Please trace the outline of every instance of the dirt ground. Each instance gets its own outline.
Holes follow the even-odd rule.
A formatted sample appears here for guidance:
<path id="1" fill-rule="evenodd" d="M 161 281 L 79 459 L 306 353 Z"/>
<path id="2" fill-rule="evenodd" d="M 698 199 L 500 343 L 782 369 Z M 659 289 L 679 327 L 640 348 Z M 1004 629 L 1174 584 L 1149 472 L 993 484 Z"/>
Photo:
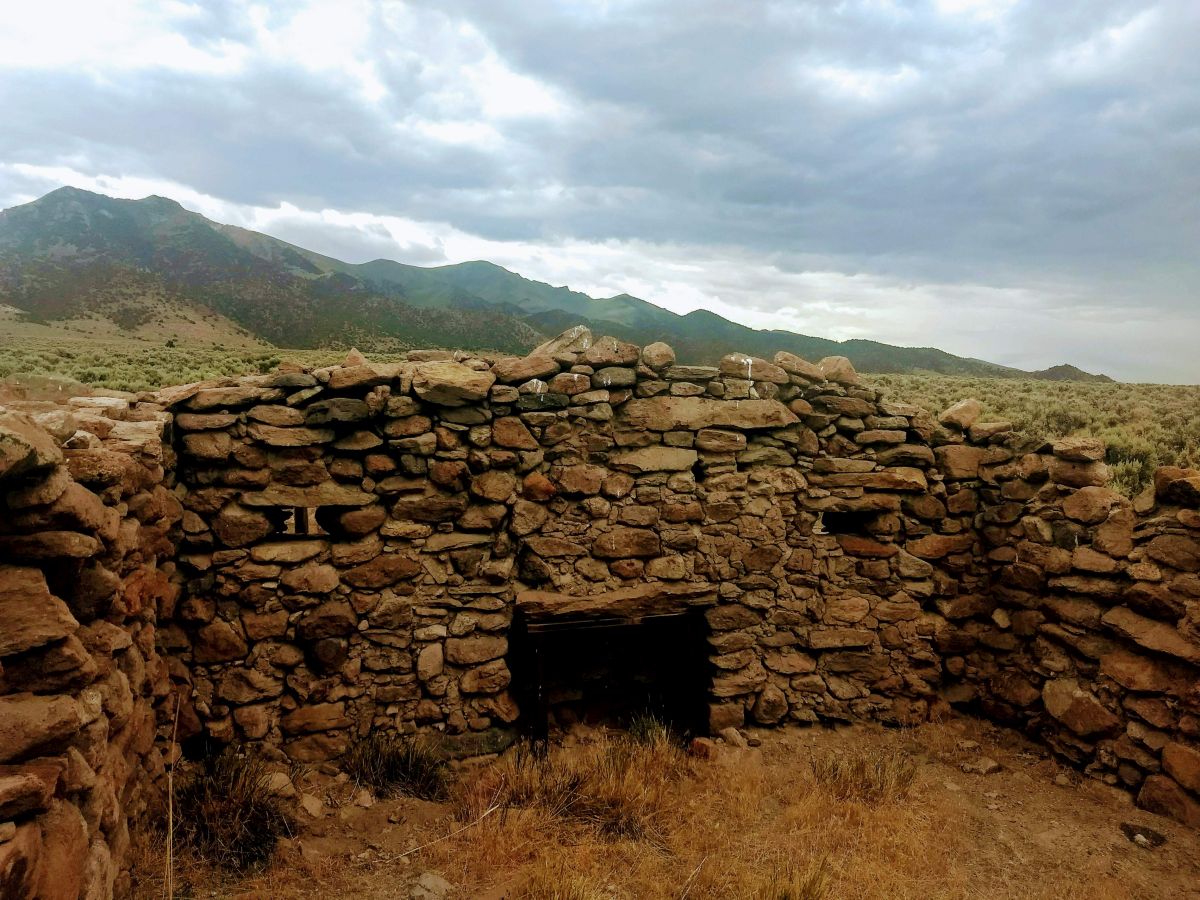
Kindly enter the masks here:
<path id="1" fill-rule="evenodd" d="M 186 859 L 177 862 L 178 896 L 203 897 L 439 900 L 545 898 L 836 898 L 1200 898 L 1200 833 L 1133 807 L 1127 795 L 1061 766 L 1020 736 L 975 720 L 961 719 L 904 732 L 867 726 L 791 728 L 743 732 L 753 746 L 739 747 L 719 741 L 704 754 L 686 757 L 686 769 L 663 793 L 664 829 L 653 839 L 604 836 L 528 810 L 492 809 L 465 813 L 463 805 L 396 798 L 373 801 L 352 784 L 313 772 L 300 779 L 299 789 L 323 801 L 315 817 L 296 809 L 303 830 L 281 844 L 267 870 L 236 880 Z M 899 755 L 916 763 L 915 781 L 904 794 L 873 803 L 835 797 L 814 775 L 813 761 L 862 752 Z M 161 855 L 149 853 L 135 889 L 139 897 L 162 897 Z M 461 783 L 484 776 L 487 762 L 462 768 L 454 774 Z M 588 743 L 592 736 L 576 734 L 566 744 Z"/>

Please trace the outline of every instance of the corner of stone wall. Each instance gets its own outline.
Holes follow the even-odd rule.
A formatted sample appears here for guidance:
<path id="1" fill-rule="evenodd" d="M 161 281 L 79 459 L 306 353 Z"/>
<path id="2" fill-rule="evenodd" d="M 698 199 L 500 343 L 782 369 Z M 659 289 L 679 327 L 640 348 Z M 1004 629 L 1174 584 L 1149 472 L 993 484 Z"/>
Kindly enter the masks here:
<path id="1" fill-rule="evenodd" d="M 157 653 L 155 624 L 161 608 L 171 606 L 179 590 L 174 561 L 181 507 L 169 488 L 173 458 L 163 439 L 170 417 L 158 406 L 117 397 L 84 397 L 62 404 L 19 402 L 0 408 L 0 897 L 106 897 L 128 893 L 131 836 L 157 801 L 165 764 L 156 743 L 156 711 L 168 692 L 167 662 Z"/>
<path id="2" fill-rule="evenodd" d="M 944 412 L 942 443 L 936 450 L 940 468 L 974 513 L 971 530 L 979 541 L 977 564 L 989 574 L 989 587 L 943 606 L 946 623 L 937 640 L 947 670 L 956 677 L 942 693 L 955 703 L 974 704 L 992 719 L 1022 727 L 1084 772 L 1135 793 L 1139 806 L 1200 826 L 1200 511 L 1200 471 L 1160 468 L 1147 492 L 1132 500 L 1110 489 L 1103 442 L 1088 438 L 1068 438 L 1042 444 L 1008 432 L 1006 423 L 974 424 L 979 411 L 968 403 Z"/>

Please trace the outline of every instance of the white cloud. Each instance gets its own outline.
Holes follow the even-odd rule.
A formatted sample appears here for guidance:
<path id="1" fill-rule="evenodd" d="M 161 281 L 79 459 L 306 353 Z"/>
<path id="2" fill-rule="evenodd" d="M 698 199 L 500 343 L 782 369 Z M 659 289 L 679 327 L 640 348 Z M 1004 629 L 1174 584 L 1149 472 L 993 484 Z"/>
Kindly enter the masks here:
<path id="1" fill-rule="evenodd" d="M 200 9 L 195 4 L 149 0 L 45 0 L 37 2 L 14 1 L 0 4 L 0 69 L 80 69 L 100 73 L 155 67 L 195 73 L 225 73 L 235 70 L 248 59 L 248 48 L 221 41 L 216 47 L 196 48 L 178 30 L 195 19 Z"/>

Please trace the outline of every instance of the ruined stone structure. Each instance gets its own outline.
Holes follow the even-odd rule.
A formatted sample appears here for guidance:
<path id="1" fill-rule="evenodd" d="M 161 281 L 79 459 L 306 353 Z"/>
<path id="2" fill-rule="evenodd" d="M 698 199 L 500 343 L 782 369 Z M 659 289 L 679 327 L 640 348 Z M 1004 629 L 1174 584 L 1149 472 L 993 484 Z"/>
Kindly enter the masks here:
<path id="1" fill-rule="evenodd" d="M 1154 489 L 1132 502 L 1107 489 L 1102 445 L 1083 438 L 1042 445 L 979 417 L 979 404 L 967 400 L 938 416 L 883 398 L 838 357 L 812 364 L 783 352 L 771 362 L 732 353 L 716 367 L 679 366 L 665 344 L 640 348 L 576 329 L 521 359 L 424 352 L 393 366 L 352 358 L 345 365 L 173 388 L 125 401 L 77 400 L 73 419 L 46 412 L 66 450 L 17 412 L 0 421 L 0 495 L 7 505 L 0 540 L 0 662 L 0 877 L 12 879 L 13 859 L 53 858 L 67 826 L 88 862 L 80 878 L 101 896 L 120 870 L 126 822 L 163 769 L 148 719 L 153 706 L 163 753 L 235 741 L 305 762 L 335 758 L 357 736 L 378 728 L 428 734 L 459 755 L 502 748 L 532 712 L 519 650 L 529 629 L 594 621 L 659 622 L 662 648 L 698 639 L 707 665 L 693 687 L 711 727 L 866 719 L 911 724 L 960 706 L 1027 730 L 1086 772 L 1134 791 L 1144 807 L 1200 826 L 1200 472 L 1160 469 Z"/>

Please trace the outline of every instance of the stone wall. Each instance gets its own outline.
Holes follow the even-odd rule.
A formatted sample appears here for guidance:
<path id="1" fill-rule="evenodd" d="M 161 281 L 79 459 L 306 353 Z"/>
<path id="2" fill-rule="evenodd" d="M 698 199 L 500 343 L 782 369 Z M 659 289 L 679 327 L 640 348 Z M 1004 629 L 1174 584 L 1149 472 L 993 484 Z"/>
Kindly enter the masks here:
<path id="1" fill-rule="evenodd" d="M 959 677 L 942 692 L 952 702 L 976 702 L 991 718 L 1024 726 L 1061 756 L 1111 784 L 1134 791 L 1141 806 L 1200 827 L 1200 563 L 1200 472 L 1163 468 L 1156 473 L 1155 484 L 1132 502 L 1107 488 L 1103 444 L 1091 439 L 1066 439 L 1047 446 L 1009 450 L 939 447 L 939 460 L 960 491 L 970 491 L 978 507 L 976 534 L 994 580 L 989 593 L 963 596 L 938 606 L 945 619 L 936 642 L 947 672 Z"/>
<path id="2" fill-rule="evenodd" d="M 667 346 L 636 347 L 582 333 L 523 359 L 427 359 L 396 366 L 351 365 L 313 372 L 285 372 L 169 395 L 179 439 L 187 595 L 162 638 L 190 673 L 195 713 L 185 720 L 220 740 L 262 741 L 302 760 L 327 759 L 370 728 L 430 729 L 469 749 L 502 743 L 519 713 L 509 689 L 508 632 L 516 609 L 548 616 L 583 597 L 592 609 L 705 606 L 712 639 L 712 725 L 864 717 L 913 722 L 925 718 L 940 676 L 933 624 L 921 601 L 958 592 L 973 576 L 902 553 L 904 543 L 929 530 L 903 514 L 906 503 L 931 491 L 932 450 L 909 439 L 936 426 L 917 409 L 883 402 L 841 361 L 823 370 L 790 356 L 773 363 L 731 355 L 717 368 L 675 366 Z M 823 514 L 850 515 L 853 534 L 817 533 Z"/>
<path id="3" fill-rule="evenodd" d="M 372 364 L 353 353 L 343 366 L 278 372 L 173 388 L 127 400 L 82 397 L 71 407 L 4 413 L 0 425 L 0 616 L 0 885 L 32 883 L 67 854 L 94 897 L 120 883 L 129 822 L 137 821 L 163 770 L 153 728 L 167 757 L 203 744 L 252 743 L 265 754 L 311 762 L 335 758 L 355 737 L 379 728 L 437 736 L 449 753 L 486 753 L 511 741 L 520 716 L 510 666 L 514 622 L 697 610 L 707 625 L 709 726 L 868 719 L 909 725 L 959 706 L 1024 729 L 1087 772 L 1135 792 L 1144 807 L 1200 825 L 1200 473 L 1160 469 L 1155 489 L 1131 502 L 1107 489 L 1102 445 L 1079 439 L 1043 445 L 979 417 L 979 404 L 967 400 L 938 416 L 882 397 L 838 357 L 813 364 L 782 352 L 771 362 L 731 353 L 715 367 L 678 366 L 665 344 L 638 348 L 576 328 L 521 360 L 424 351 L 403 364 Z"/>
<path id="4" fill-rule="evenodd" d="M 678 366 L 665 344 L 639 348 L 577 329 L 520 360 L 427 353 L 388 367 L 356 359 L 326 370 L 286 372 L 176 390 L 158 398 L 175 411 L 188 595 L 162 636 L 189 681 L 188 727 L 222 741 L 258 741 L 305 761 L 337 755 L 355 735 L 377 728 L 430 731 L 464 753 L 503 745 L 520 713 L 512 696 L 508 638 L 513 616 L 703 607 L 711 635 L 710 725 L 867 718 L 896 723 L 918 722 L 954 703 L 1037 732 L 1062 755 L 1099 776 L 1139 792 L 1145 805 L 1196 821 L 1196 664 L 1197 495 L 1187 472 L 1160 472 L 1161 498 L 1141 497 L 1136 507 L 1104 488 L 1103 447 L 1085 440 L 1040 447 L 1002 423 L 978 422 L 979 404 L 968 400 L 938 416 L 883 398 L 838 357 L 812 364 L 783 352 L 772 362 L 732 353 L 716 367 Z"/>
<path id="5" fill-rule="evenodd" d="M 168 415 L 151 407 L 134 408 L 121 399 L 80 398 L 67 407 L 25 403 L 26 411 L 0 408 L 0 897 L 101 898 L 127 893 L 130 831 L 153 800 L 165 766 L 156 742 L 155 706 L 165 707 L 169 684 L 166 661 L 156 651 L 155 619 L 179 594 L 173 577 L 180 504 L 168 488 L 170 457 L 161 440 Z"/>

